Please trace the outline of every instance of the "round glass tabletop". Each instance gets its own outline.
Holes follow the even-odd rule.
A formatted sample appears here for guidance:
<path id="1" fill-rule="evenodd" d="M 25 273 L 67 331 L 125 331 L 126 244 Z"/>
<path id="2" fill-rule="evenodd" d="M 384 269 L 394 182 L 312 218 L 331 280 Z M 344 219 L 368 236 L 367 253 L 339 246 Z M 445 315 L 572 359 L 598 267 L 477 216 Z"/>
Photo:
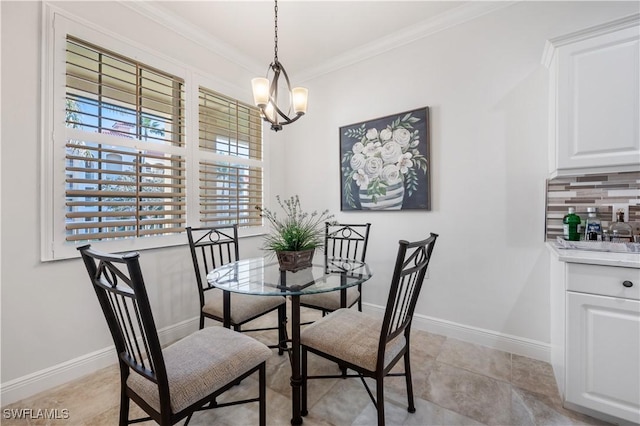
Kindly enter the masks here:
<path id="1" fill-rule="evenodd" d="M 321 258 L 310 267 L 296 272 L 281 272 L 276 258 L 264 257 L 239 260 L 214 269 L 207 276 L 207 281 L 211 286 L 237 293 L 260 295 L 301 295 L 334 291 L 360 284 L 371 278 L 372 274 L 367 264 L 363 262 L 351 259 L 333 258 Z"/>

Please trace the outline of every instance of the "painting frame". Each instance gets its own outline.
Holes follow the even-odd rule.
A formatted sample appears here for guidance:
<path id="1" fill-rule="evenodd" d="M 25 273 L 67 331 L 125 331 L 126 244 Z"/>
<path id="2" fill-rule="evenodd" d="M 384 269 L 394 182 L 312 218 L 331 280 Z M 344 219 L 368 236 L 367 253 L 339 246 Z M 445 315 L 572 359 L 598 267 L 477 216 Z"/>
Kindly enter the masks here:
<path id="1" fill-rule="evenodd" d="M 431 175 L 429 106 L 346 125 L 339 128 L 340 179 L 341 211 L 380 211 L 431 210 Z"/>

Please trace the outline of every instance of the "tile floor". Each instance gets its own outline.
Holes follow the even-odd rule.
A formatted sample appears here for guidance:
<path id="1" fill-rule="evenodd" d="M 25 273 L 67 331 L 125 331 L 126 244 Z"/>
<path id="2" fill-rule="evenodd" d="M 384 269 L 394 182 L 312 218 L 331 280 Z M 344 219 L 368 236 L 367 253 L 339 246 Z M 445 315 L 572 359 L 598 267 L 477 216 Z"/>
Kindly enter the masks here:
<path id="1" fill-rule="evenodd" d="M 413 330 L 411 352 L 416 413 L 407 413 L 404 377 L 390 377 L 385 380 L 385 397 L 386 424 L 394 425 L 606 425 L 602 421 L 562 408 L 551 366 L 546 363 L 421 331 Z M 18 420 L 1 418 L 1 425 L 57 424 L 62 425 L 117 425 L 119 405 L 119 375 L 117 367 L 114 366 L 2 408 L 61 409 L 68 410 L 69 418 L 65 420 Z M 376 411 L 359 379 L 324 379 L 309 381 L 309 415 L 304 418 L 304 425 L 372 425 L 376 423 Z M 288 356 L 278 356 L 274 349 L 274 355 L 267 361 L 267 413 L 269 425 L 289 425 L 291 416 L 290 388 L 289 384 L 290 368 Z M 258 423 L 257 404 L 247 404 L 196 413 L 189 425 L 254 425 Z M 333 374 L 339 372 L 337 365 L 310 354 L 309 359 L 310 374 Z M 257 378 L 251 377 L 227 393 L 227 398 L 257 395 Z M 276 332 L 264 331 L 251 334 L 267 344 L 275 341 Z M 303 321 L 312 319 L 320 314 L 315 311 L 303 311 Z M 132 403 L 131 418 L 142 416 L 142 411 Z M 257 321 L 271 321 L 266 318 Z"/>

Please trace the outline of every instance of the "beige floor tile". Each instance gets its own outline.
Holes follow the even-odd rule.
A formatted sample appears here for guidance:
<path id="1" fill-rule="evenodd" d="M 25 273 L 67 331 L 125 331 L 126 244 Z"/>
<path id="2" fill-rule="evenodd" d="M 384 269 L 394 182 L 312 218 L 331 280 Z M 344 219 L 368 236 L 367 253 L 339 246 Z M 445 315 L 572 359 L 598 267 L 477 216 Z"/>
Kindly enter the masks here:
<path id="1" fill-rule="evenodd" d="M 511 381 L 513 385 L 523 389 L 559 399 L 557 386 L 551 365 L 544 362 L 517 355 L 512 355 L 512 376 Z"/>
<path id="2" fill-rule="evenodd" d="M 561 405 L 559 398 L 533 392 L 518 388 L 514 386 L 512 389 L 512 424 L 521 425 L 544 425 L 549 426 L 580 425 L 609 425 L 609 423 L 595 419 L 585 415 L 569 410 L 564 409 Z"/>
<path id="3" fill-rule="evenodd" d="M 484 426 L 485 424 L 465 416 L 450 410 L 445 409 L 443 415 L 443 421 L 442 425 L 451 426 Z M 511 426 L 516 426 L 515 424 Z"/>
<path id="4" fill-rule="evenodd" d="M 464 369 L 503 381 L 509 382 L 511 378 L 511 354 L 501 351 L 469 343 L 454 339 L 447 339 L 442 345 L 440 352 L 437 357 L 438 362 L 445 363 L 451 366 Z"/>
<path id="5" fill-rule="evenodd" d="M 444 343 L 447 339 L 443 336 L 420 330 L 413 329 L 411 332 L 411 354 L 413 358 L 414 355 L 422 355 L 434 358 L 437 358 L 441 351 Z"/>
<path id="6" fill-rule="evenodd" d="M 368 404 L 371 404 L 369 397 L 361 383 L 356 379 L 335 379 L 333 386 L 324 395 L 321 399 L 312 405 L 309 403 L 309 415 L 313 415 L 314 418 L 322 419 L 330 424 L 339 425 L 347 425 L 352 424 Z M 310 384 L 325 381 L 323 378 L 319 380 L 311 381 Z M 309 392 L 313 390 L 310 385 Z"/>
<path id="7" fill-rule="evenodd" d="M 424 399 L 488 425 L 508 425 L 511 421 L 511 384 L 463 369 L 455 368 L 437 361 L 428 377 L 426 390 L 420 396 Z"/>

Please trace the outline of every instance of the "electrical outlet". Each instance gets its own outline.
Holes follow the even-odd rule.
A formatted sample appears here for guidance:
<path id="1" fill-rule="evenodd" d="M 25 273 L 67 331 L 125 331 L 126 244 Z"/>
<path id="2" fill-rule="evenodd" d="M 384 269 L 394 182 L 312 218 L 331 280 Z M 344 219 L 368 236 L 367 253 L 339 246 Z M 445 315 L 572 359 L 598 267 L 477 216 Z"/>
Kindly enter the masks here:
<path id="1" fill-rule="evenodd" d="M 612 204 L 612 217 L 611 221 L 616 223 L 617 219 L 616 214 L 621 209 L 624 213 L 624 218 L 625 222 L 629 221 L 629 205 L 627 204 Z"/>

